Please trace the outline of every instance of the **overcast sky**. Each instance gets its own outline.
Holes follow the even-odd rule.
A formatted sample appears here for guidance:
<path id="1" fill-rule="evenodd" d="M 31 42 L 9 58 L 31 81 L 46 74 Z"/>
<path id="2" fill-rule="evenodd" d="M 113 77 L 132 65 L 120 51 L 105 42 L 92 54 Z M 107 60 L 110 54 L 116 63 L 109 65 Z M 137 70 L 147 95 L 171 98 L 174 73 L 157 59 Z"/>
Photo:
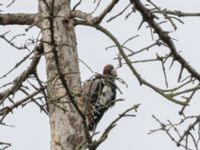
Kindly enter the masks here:
<path id="1" fill-rule="evenodd" d="M 105 115 L 99 125 L 98 130 L 102 131 L 120 112 L 135 104 L 141 103 L 139 110 L 136 114 L 136 118 L 128 118 L 122 119 L 110 134 L 108 140 L 99 147 L 99 150 L 144 150 L 148 149 L 153 150 L 177 150 L 176 146 L 164 133 L 160 132 L 150 135 L 146 134 L 152 129 L 160 127 L 151 117 L 153 113 L 164 121 L 168 119 L 177 120 L 179 111 L 181 107 L 172 103 L 160 96 L 150 89 L 140 85 L 136 79 L 126 66 L 122 68 L 118 69 L 118 75 L 128 83 L 128 88 L 118 82 L 117 83 L 123 92 L 123 96 L 118 94 L 118 98 L 125 98 L 124 102 L 119 103 L 109 111 Z M 8 127 L 0 126 L 0 141 L 6 141 L 12 143 L 11 150 L 48 150 L 50 145 L 48 117 L 41 113 L 35 104 L 30 104 L 22 109 L 18 109 L 6 119 L 7 123 L 17 127 Z M 116 49 L 110 49 L 106 50 L 105 48 L 114 44 L 101 33 L 96 30 L 91 28 L 78 26 L 76 29 L 79 57 L 91 67 L 96 72 L 102 73 L 102 69 L 105 64 L 112 64 L 117 65 L 117 61 L 112 59 L 119 53 Z M 199 46 L 200 18 L 184 18 L 185 25 L 178 23 L 178 31 L 172 35 L 178 40 L 176 43 L 177 48 L 182 52 L 181 54 L 198 70 L 200 70 L 199 59 Z M 122 42 L 135 35 L 140 34 L 139 38 L 135 39 L 130 43 L 129 47 L 136 50 L 144 47 L 151 43 L 151 36 L 149 30 L 145 28 L 145 24 L 138 33 L 137 28 L 140 22 L 141 18 L 138 13 L 134 15 L 125 21 L 124 18 L 128 11 L 126 13 L 110 23 L 103 22 L 103 25 L 107 28 Z M 0 41 L 1 45 L 0 66 L 1 70 L 0 75 L 2 75 L 18 61 L 24 57 L 26 52 L 17 51 L 1 40 Z M 163 7 L 174 10 L 195 11 L 200 11 L 200 0 L 195 0 L 191 1 L 185 0 L 154 0 L 154 2 Z M 139 65 L 135 66 L 145 78 L 156 84 L 164 84 L 163 75 L 158 65 L 155 65 L 151 64 Z M 2 6 L 5 13 L 21 12 L 29 13 L 33 13 L 37 12 L 37 4 L 36 0 L 17 0 L 9 9 Z M 11 31 L 9 36 L 24 32 L 26 27 L 14 26 L 7 26 L 9 27 L 0 26 L 0 35 L 6 31 Z M 82 80 L 89 78 L 92 74 L 84 65 L 80 63 Z M 192 103 L 196 106 L 187 111 L 191 113 L 198 113 L 199 104 L 196 103 L 200 95 L 196 95 Z M 36 37 L 39 31 L 36 27 L 27 32 L 27 37 Z M 45 79 L 45 69 L 44 60 L 42 60 L 39 71 L 42 78 Z M 126 0 L 124 0 L 118 7 L 114 9 L 114 15 L 126 5 Z M 92 11 L 91 5 L 87 3 L 79 8 L 83 10 Z M 13 79 L 17 73 L 21 73 L 26 64 L 6 79 Z M 4 3 L 8 4 L 10 1 L 1 0 L 0 3 Z M 177 72 L 178 67 L 174 67 L 172 73 Z M 18 41 L 18 44 L 26 40 L 22 38 Z M 178 78 L 173 78 L 173 73 L 171 79 L 175 80 Z M 1 85 L 6 81 L 0 81 Z"/>

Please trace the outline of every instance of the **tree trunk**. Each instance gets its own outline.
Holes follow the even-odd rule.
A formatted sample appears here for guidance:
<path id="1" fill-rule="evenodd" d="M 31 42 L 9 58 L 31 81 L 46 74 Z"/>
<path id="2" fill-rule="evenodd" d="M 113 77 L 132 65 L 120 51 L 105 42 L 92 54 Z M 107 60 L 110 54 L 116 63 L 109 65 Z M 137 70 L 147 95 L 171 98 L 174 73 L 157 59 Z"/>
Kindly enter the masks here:
<path id="1" fill-rule="evenodd" d="M 85 140 L 84 132 L 82 124 L 82 120 L 79 114 L 72 103 L 72 102 L 76 102 L 77 97 L 81 92 L 81 87 L 80 74 L 78 62 L 78 58 L 74 28 L 73 24 L 73 20 L 67 19 L 65 18 L 69 17 L 70 7 L 70 0 L 39 0 L 40 26 L 42 33 L 42 40 L 44 48 L 44 51 L 46 62 L 48 93 L 48 102 L 50 122 L 51 132 L 51 150 L 73 150 Z"/>

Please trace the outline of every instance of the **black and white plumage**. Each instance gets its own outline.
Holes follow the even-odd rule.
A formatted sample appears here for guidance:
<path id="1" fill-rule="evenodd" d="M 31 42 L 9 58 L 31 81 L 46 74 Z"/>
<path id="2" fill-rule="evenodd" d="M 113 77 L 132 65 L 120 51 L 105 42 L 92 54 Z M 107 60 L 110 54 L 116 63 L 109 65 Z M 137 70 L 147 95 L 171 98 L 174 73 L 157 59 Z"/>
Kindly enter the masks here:
<path id="1" fill-rule="evenodd" d="M 117 75 L 115 68 L 111 65 L 109 64 L 110 65 L 106 65 L 103 70 L 103 75 L 96 75 L 96 77 L 91 81 L 89 91 L 88 89 L 87 108 L 86 113 L 89 130 L 91 131 L 95 130 L 96 127 L 103 115 L 110 107 L 114 105 L 116 97 L 116 90 L 115 79 Z"/>

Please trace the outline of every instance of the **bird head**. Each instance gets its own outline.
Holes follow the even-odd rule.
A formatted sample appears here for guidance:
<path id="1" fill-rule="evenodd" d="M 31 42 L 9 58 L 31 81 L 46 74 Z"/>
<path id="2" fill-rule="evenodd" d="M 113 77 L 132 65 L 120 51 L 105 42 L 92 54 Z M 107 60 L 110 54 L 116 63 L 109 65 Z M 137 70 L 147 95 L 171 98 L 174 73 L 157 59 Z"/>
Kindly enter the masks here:
<path id="1" fill-rule="evenodd" d="M 113 78 L 117 77 L 117 72 L 115 67 L 114 69 L 114 66 L 110 64 L 109 64 L 105 66 L 103 70 L 103 75 L 108 76 L 115 77 Z"/>

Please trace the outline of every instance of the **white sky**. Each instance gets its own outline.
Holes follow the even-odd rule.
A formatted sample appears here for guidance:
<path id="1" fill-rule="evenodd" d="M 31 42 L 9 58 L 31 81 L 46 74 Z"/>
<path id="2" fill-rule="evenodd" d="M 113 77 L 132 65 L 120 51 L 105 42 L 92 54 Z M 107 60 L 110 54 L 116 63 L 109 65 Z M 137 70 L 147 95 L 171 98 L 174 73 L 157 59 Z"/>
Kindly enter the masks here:
<path id="1" fill-rule="evenodd" d="M 175 104 L 171 103 L 154 92 L 150 89 L 139 85 L 136 79 L 132 74 L 127 67 L 118 69 L 118 73 L 121 78 L 125 80 L 129 87 L 125 89 L 124 85 L 118 83 L 118 86 L 122 87 L 123 95 L 118 96 L 118 98 L 125 97 L 125 102 L 119 103 L 111 110 L 107 112 L 100 124 L 98 130 L 103 130 L 109 122 L 115 118 L 121 112 L 134 104 L 140 103 L 142 104 L 135 118 L 126 118 L 118 122 L 118 126 L 110 133 L 108 140 L 99 147 L 99 150 L 134 150 L 132 149 L 144 150 L 149 149 L 154 150 L 158 150 L 162 149 L 167 150 L 176 150 L 177 148 L 175 144 L 163 133 L 159 132 L 152 135 L 146 135 L 151 130 L 160 126 L 152 119 L 151 115 L 154 114 L 164 121 L 168 119 L 177 120 L 178 114 L 180 107 Z M 7 123 L 16 126 L 15 128 L 0 126 L 0 141 L 7 141 L 12 143 L 14 145 L 9 149 L 14 150 L 45 150 L 49 149 L 49 128 L 48 119 L 45 115 L 40 113 L 39 109 L 33 104 L 31 104 L 22 109 L 17 109 L 14 113 L 7 118 Z M 86 27 L 76 27 L 79 57 L 85 61 L 95 72 L 101 72 L 103 65 L 110 63 L 115 65 L 118 63 L 112 60 L 117 53 L 117 49 L 110 49 L 106 52 L 105 48 L 113 44 L 110 40 L 97 30 Z M 177 48 L 184 52 L 180 53 L 198 70 L 200 69 L 199 60 L 198 58 L 200 45 L 197 43 L 199 42 L 200 24 L 200 18 L 188 18 L 184 19 L 185 25 L 178 24 L 178 30 L 173 36 L 180 41 L 176 42 Z M 108 24 L 104 22 L 103 25 L 111 31 L 113 32 L 120 42 L 123 42 L 133 35 L 141 34 L 139 38 L 132 41 L 129 47 L 136 50 L 145 46 L 149 43 L 151 38 L 149 30 L 145 28 L 146 24 L 142 27 L 141 31 L 137 32 L 137 28 L 141 19 L 139 14 L 136 14 L 124 22 L 124 15 Z M 4 42 L 0 39 L 2 55 L 0 57 L 1 62 L 0 65 L 1 70 L 0 75 L 4 74 L 7 71 L 18 61 L 25 56 L 25 52 L 18 51 L 11 48 Z M 154 0 L 154 2 L 163 7 L 174 10 L 182 9 L 185 11 L 200 11 L 200 1 L 196 0 L 189 1 L 187 0 L 158 0 Z M 150 64 L 151 65 L 137 65 L 137 68 L 144 77 L 157 84 L 164 83 L 162 72 L 158 71 L 159 66 Z M 5 11 L 3 12 L 37 12 L 37 2 L 34 0 L 24 1 L 20 0 L 16 0 L 16 3 Z M 25 32 L 24 27 L 12 26 L 4 27 L 0 26 L 0 35 L 6 31 L 11 30 L 10 36 L 18 33 Z M 81 74 L 82 80 L 86 79 L 93 74 L 82 64 L 80 64 L 81 68 Z M 188 110 L 190 113 L 198 112 L 199 105 L 197 101 L 200 95 L 198 95 L 192 103 L 196 107 L 192 107 L 192 111 Z M 27 37 L 37 36 L 38 29 L 34 28 L 28 33 Z M 45 67 L 43 62 L 40 66 L 41 77 L 45 78 Z M 8 79 L 14 78 L 16 74 L 22 71 L 26 65 L 25 65 L 11 75 Z M 124 5 L 126 1 L 123 1 L 118 7 L 114 9 L 115 15 Z M 90 5 L 84 5 L 85 7 L 81 10 L 92 10 Z M 0 3 L 6 2 L 7 4 L 11 1 L 0 0 Z M 176 72 L 177 67 L 175 67 L 173 73 Z M 4 83 L 4 81 L 0 81 L 0 85 Z M 17 42 L 21 43 L 22 39 Z M 174 77 L 173 80 L 178 78 Z"/>

